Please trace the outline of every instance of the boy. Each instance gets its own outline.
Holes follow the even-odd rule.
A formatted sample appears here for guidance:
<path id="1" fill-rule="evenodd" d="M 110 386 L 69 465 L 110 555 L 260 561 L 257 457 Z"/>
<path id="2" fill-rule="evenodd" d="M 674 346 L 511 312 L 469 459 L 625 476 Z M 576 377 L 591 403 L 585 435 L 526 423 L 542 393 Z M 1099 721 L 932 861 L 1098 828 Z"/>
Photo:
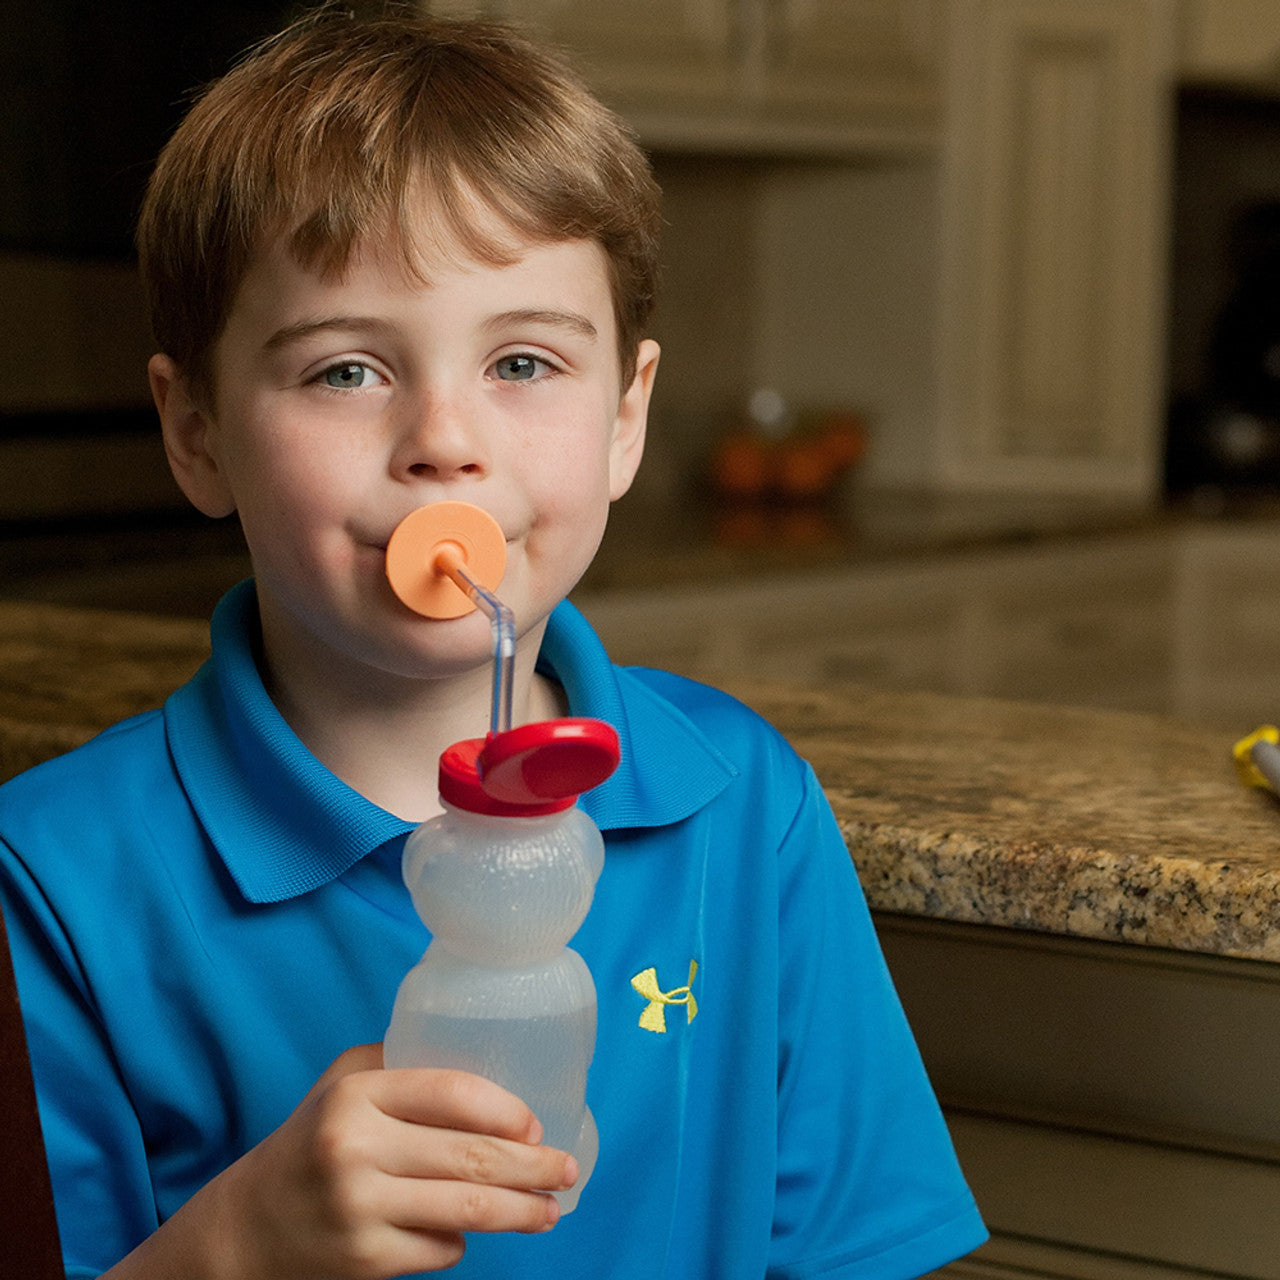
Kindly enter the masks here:
<path id="1" fill-rule="evenodd" d="M 165 704 L 0 790 L 0 880 L 19 974 L 69 1277 L 384 1277 L 450 1268 L 474 1277 L 913 1277 L 975 1247 L 984 1236 L 877 951 L 848 856 L 812 774 L 767 726 L 721 694 L 662 673 L 613 669 L 581 617 L 565 602 L 637 468 L 659 350 L 644 334 L 656 275 L 657 193 L 643 158 L 617 123 L 556 61 L 499 28 L 398 18 L 360 22 L 329 9 L 269 42 L 206 93 L 163 152 L 140 220 L 139 245 L 161 349 L 149 369 L 173 473 L 199 510 L 240 518 L 256 571 L 215 612 L 212 661 Z M 601 1160 L 577 1210 L 560 1221 L 551 1191 L 575 1182 L 573 1159 L 541 1145 L 538 1121 L 518 1098 L 462 1072 L 383 1071 L 379 1044 L 398 982 L 427 943 L 398 874 L 404 836 L 437 809 L 433 764 L 446 744 L 481 732 L 488 713 L 490 654 L 485 620 L 425 621 L 396 602 L 382 571 L 386 540 L 407 512 L 444 497 L 470 500 L 499 520 L 509 545 L 501 596 L 517 615 L 516 721 L 570 712 L 608 719 L 622 735 L 622 768 L 581 803 L 607 834 L 606 868 L 576 940 L 599 988 L 599 1032 L 588 1097 L 601 1132 Z"/>

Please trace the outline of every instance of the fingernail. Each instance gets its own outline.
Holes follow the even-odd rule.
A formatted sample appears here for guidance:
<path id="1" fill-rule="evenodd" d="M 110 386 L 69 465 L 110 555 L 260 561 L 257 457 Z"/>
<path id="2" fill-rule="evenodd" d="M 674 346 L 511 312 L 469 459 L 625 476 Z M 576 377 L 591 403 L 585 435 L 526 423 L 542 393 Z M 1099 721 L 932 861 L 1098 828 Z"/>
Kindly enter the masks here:
<path id="1" fill-rule="evenodd" d="M 528 1130 L 528 1142 L 532 1145 L 540 1145 L 544 1136 L 544 1129 L 537 1117 L 533 1117 Z"/>
<path id="2" fill-rule="evenodd" d="M 547 1204 L 546 1223 L 543 1229 L 545 1231 L 551 1230 L 557 1223 L 561 1215 L 561 1208 L 559 1202 L 552 1196 L 547 1196 Z"/>
<path id="3" fill-rule="evenodd" d="M 565 1180 L 563 1184 L 566 1189 L 573 1186 L 578 1179 L 580 1170 L 577 1162 L 575 1158 L 567 1155 L 565 1165 Z"/>

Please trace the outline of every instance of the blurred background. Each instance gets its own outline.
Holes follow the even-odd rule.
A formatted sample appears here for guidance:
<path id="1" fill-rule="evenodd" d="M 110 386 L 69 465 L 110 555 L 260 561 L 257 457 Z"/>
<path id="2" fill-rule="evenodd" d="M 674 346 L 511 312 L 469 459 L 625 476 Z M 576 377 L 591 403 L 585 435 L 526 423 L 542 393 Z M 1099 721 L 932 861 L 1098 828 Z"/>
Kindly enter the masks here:
<path id="1" fill-rule="evenodd" d="M 665 347 L 648 458 L 577 597 L 619 656 L 709 675 L 745 673 L 1157 710 L 1247 728 L 1280 703 L 1280 301 L 1280 5 L 1264 0 L 746 0 L 494 0 L 482 5 L 449 1 L 432 9 L 510 16 L 569 48 L 594 85 L 633 122 L 667 193 L 663 295 L 656 335 Z M 0 596 L 201 617 L 247 567 L 236 528 L 189 514 L 163 463 L 144 374 L 151 345 L 132 262 L 131 228 L 150 163 L 194 90 L 298 9 L 269 0 L 161 5 L 158 0 L 54 0 L 34 6 L 5 1 L 23 56 L 6 58 L 0 210 L 0 333 L 10 375 L 0 383 Z"/>

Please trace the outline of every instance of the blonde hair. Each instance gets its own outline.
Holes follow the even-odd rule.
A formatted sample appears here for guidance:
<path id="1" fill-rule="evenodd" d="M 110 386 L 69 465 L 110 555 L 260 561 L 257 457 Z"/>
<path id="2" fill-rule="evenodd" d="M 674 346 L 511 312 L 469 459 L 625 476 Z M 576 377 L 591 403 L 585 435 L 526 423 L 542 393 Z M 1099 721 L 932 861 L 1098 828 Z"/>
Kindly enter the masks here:
<path id="1" fill-rule="evenodd" d="M 637 348 L 651 315 L 656 289 L 660 197 L 647 160 L 620 119 L 600 103 L 560 58 L 498 23 L 429 20 L 408 12 L 368 20 L 325 6 L 256 48 L 198 99 L 159 156 L 140 214 L 136 243 L 156 340 L 201 394 L 211 395 L 211 354 L 250 260 L 270 235 L 282 234 L 301 265 L 339 274 L 362 241 L 391 231 L 409 270 L 421 275 L 424 241 L 452 238 L 463 251 L 481 261 L 510 262 L 510 230 L 538 243 L 580 239 L 598 242 L 607 258 L 624 388 L 634 375 Z M 476 217 L 477 202 L 497 218 Z"/>

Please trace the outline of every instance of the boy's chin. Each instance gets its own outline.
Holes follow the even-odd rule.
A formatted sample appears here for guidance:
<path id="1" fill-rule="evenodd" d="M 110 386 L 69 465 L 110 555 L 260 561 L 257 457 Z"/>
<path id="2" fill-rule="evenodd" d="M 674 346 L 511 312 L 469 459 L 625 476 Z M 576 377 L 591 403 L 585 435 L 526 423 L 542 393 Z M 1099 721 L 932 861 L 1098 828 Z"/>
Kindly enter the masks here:
<path id="1" fill-rule="evenodd" d="M 484 616 L 471 615 L 466 618 L 444 621 L 411 618 L 400 622 L 395 636 L 380 636 L 378 663 L 391 674 L 401 675 L 409 679 L 441 679 L 469 677 L 480 671 L 487 676 L 491 673 L 494 655 L 490 628 Z"/>

